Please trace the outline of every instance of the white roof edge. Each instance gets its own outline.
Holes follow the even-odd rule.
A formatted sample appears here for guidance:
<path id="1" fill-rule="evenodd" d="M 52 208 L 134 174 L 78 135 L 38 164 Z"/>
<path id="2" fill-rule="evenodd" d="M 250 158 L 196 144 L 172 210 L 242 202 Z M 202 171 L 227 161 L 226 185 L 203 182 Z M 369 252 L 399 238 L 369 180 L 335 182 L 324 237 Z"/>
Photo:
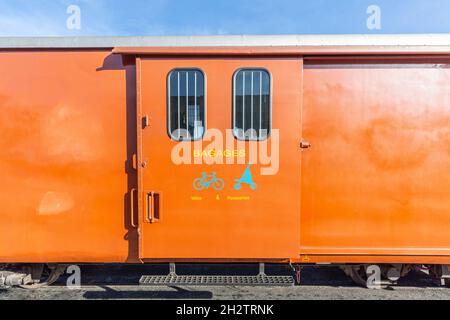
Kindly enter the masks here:
<path id="1" fill-rule="evenodd" d="M 450 46 L 450 34 L 402 34 L 380 35 L 268 35 L 204 36 L 147 36 L 125 37 L 11 37 L 0 37 L 0 49 L 23 49 L 40 48 L 44 49 L 59 48 L 102 48 L 125 47 L 206 47 L 229 46 L 348 46 Z"/>

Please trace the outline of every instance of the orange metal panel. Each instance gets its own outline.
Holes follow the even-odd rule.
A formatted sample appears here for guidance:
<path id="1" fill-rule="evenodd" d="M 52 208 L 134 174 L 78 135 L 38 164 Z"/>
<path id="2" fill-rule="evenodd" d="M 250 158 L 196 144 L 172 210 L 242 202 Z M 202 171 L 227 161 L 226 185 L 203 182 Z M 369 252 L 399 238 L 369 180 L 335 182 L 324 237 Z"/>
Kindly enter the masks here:
<path id="1" fill-rule="evenodd" d="M 450 264 L 450 256 L 442 256 L 436 255 L 432 256 L 424 255 L 347 255 L 349 254 L 341 255 L 308 255 L 304 254 L 298 259 L 292 260 L 291 263 L 308 264 L 360 264 L 414 264 L 418 265 L 437 264 Z"/>
<path id="2" fill-rule="evenodd" d="M 300 127 L 302 64 L 301 59 L 141 59 L 138 81 L 140 85 L 142 114 L 150 117 L 150 127 L 142 131 L 139 143 L 143 147 L 139 152 L 140 163 L 149 163 L 145 169 L 141 165 L 140 190 L 162 192 L 161 222 L 152 224 L 146 222 L 145 213 L 141 208 L 141 236 L 140 257 L 144 259 L 288 259 L 298 257 L 300 201 Z M 178 143 L 168 137 L 166 123 L 166 91 L 167 75 L 175 68 L 197 68 L 203 71 L 207 79 L 207 129 L 217 129 L 225 134 L 225 129 L 231 129 L 232 107 L 232 76 L 239 68 L 265 68 L 272 74 L 273 90 L 273 129 L 280 129 L 280 162 L 278 175 L 264 176 L 260 174 L 261 163 L 252 166 L 253 177 L 258 185 L 256 192 L 244 187 L 241 191 L 234 190 L 235 179 L 239 179 L 247 166 L 248 158 L 244 164 L 220 165 L 175 165 L 171 158 L 172 150 Z M 214 171 L 226 182 L 223 191 L 206 190 L 201 192 L 194 190 L 192 182 L 204 172 L 210 173 Z M 196 148 L 195 143 L 184 142 L 192 147 L 189 159 Z M 205 141 L 199 144 L 205 149 L 212 141 Z M 249 143 L 243 143 L 243 148 L 249 155 Z M 240 202 L 228 198 L 249 197 Z M 233 150 L 240 150 L 232 138 Z"/>
<path id="3" fill-rule="evenodd" d="M 135 183 L 135 174 L 130 167 L 132 155 L 135 145 L 135 72 L 133 66 L 123 67 L 120 56 L 111 57 L 109 52 L 6 52 L 0 53 L 0 175 L 2 182 L 0 188 L 0 262 L 114 262 L 137 261 L 137 239 L 127 217 L 130 191 Z"/>
<path id="4" fill-rule="evenodd" d="M 447 104 L 450 99 L 450 69 L 437 65 L 399 64 L 395 61 L 369 65 L 355 59 L 337 64 L 307 65 L 304 76 L 303 138 L 312 143 L 312 148 L 304 152 L 302 164 L 301 252 L 308 255 L 345 256 L 338 261 L 359 261 L 358 256 L 372 256 L 373 263 L 380 256 L 450 256 L 450 196 L 450 181 L 447 176 L 450 171 L 450 109 Z"/>

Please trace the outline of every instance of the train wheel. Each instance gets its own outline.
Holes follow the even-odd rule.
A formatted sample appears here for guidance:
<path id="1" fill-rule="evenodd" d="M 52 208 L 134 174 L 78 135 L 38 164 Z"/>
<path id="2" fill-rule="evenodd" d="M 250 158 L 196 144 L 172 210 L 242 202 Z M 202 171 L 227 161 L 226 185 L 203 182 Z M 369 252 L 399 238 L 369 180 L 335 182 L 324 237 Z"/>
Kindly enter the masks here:
<path id="1" fill-rule="evenodd" d="M 362 265 L 358 266 L 347 266 L 343 268 L 344 271 L 348 277 L 350 277 L 355 284 L 362 287 L 368 287 L 368 275 L 367 277 L 366 267 Z"/>
<path id="2" fill-rule="evenodd" d="M 33 282 L 39 282 L 44 274 L 45 264 L 28 264 L 23 266 L 22 267 L 22 272 L 27 275 L 30 275 Z"/>
<path id="3" fill-rule="evenodd" d="M 26 289 L 37 289 L 41 288 L 46 287 L 55 283 L 65 271 L 67 267 L 64 265 L 46 265 L 48 266 L 43 265 L 30 265 L 24 266 L 24 272 L 31 275 L 32 281 L 31 283 L 20 285 L 21 288 Z M 41 280 L 47 272 L 47 278 L 41 282 Z"/>
<path id="4" fill-rule="evenodd" d="M 398 280 L 402 277 L 407 275 L 411 271 L 411 267 L 407 265 L 358 265 L 356 266 L 347 266 L 343 267 L 344 272 L 358 285 L 366 288 L 375 289 L 384 289 L 396 284 Z"/>

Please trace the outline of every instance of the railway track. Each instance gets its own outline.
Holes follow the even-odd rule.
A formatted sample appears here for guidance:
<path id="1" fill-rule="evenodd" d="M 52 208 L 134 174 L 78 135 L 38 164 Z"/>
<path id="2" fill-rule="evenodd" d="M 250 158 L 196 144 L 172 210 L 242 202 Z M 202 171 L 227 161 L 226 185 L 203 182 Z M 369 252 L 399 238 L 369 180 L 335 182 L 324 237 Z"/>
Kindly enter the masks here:
<path id="1" fill-rule="evenodd" d="M 139 280 L 143 274 L 160 275 L 167 274 L 167 265 L 130 266 L 108 265 L 90 265 L 81 267 L 82 282 L 80 288 L 70 289 L 66 285 L 69 276 L 65 274 L 52 286 L 40 288 L 33 290 L 25 290 L 21 288 L 13 288 L 6 290 L 0 290 L 0 299 L 36 299 L 40 300 L 65 299 L 87 299 L 91 300 L 102 299 L 239 299 L 363 299 L 441 299 L 450 300 L 450 289 L 441 286 L 423 272 L 414 271 L 387 290 L 368 290 L 356 285 L 341 269 L 333 267 L 322 267 L 318 268 L 308 267 L 303 269 L 301 286 L 290 287 L 270 286 L 265 287 L 224 285 L 220 286 L 178 286 L 174 287 L 164 286 L 139 286 Z M 180 273 L 207 274 L 228 273 L 239 266 L 239 271 L 251 275 L 254 271 L 254 266 L 243 265 L 235 266 L 228 266 L 214 265 L 210 266 L 192 265 L 183 265 L 179 267 Z M 289 274 L 287 270 L 279 266 L 268 266 L 267 272 L 276 275 L 285 275 Z"/>

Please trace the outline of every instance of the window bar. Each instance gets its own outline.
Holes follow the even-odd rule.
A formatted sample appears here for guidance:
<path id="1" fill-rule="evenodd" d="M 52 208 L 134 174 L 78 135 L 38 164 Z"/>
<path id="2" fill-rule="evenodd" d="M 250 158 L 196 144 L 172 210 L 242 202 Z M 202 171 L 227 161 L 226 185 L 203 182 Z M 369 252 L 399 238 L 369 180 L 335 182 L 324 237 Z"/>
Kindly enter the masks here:
<path id="1" fill-rule="evenodd" d="M 242 117 L 243 121 L 242 122 L 242 126 L 243 138 L 245 138 L 245 96 L 246 91 L 245 84 L 246 73 L 244 70 L 243 75 L 243 93 L 242 97 L 243 101 L 242 108 Z"/>
<path id="2" fill-rule="evenodd" d="M 262 80 L 262 73 L 260 70 L 260 110 L 259 127 L 258 138 L 260 139 L 264 138 L 262 136 L 262 102 L 263 98 L 262 93 L 263 93 L 262 88 L 263 81 Z"/>
<path id="3" fill-rule="evenodd" d="M 194 139 L 197 139 L 196 133 L 197 123 L 196 124 L 197 118 L 197 72 L 194 72 L 194 116 L 193 131 Z"/>
<path id="4" fill-rule="evenodd" d="M 180 133 L 181 125 L 181 108 L 180 103 L 181 105 L 180 86 L 180 73 L 178 70 L 177 74 L 178 80 L 178 105 L 177 103 L 178 110 L 177 108 L 178 114 L 178 140 L 182 139 L 181 138 L 181 131 Z"/>
<path id="5" fill-rule="evenodd" d="M 191 139 L 189 129 L 189 73 L 190 72 L 186 71 L 186 125 L 187 135 L 187 139 Z"/>
<path id="6" fill-rule="evenodd" d="M 253 112 L 254 108 L 254 73 L 252 70 L 251 75 L 251 139 L 254 139 L 254 132 L 253 134 L 254 128 L 254 116 Z"/>

